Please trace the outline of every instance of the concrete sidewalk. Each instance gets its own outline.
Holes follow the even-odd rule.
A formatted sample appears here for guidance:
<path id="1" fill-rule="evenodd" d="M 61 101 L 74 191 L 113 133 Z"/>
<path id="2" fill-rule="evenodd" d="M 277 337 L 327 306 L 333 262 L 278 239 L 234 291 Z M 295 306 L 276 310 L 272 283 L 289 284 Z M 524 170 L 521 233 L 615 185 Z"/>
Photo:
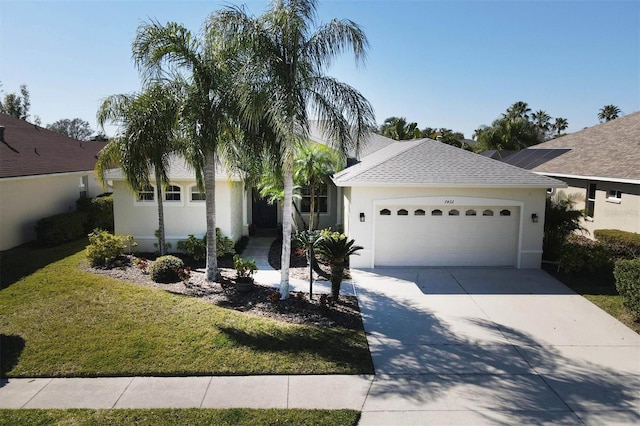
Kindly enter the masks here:
<path id="1" fill-rule="evenodd" d="M 281 408 L 348 409 L 361 410 L 372 382 L 373 376 L 332 375 L 328 376 L 283 376 L 230 376 L 152 377 L 74 378 L 0 379 L 0 408 L 19 409 L 50 409 L 83 408 L 98 409 L 121 408 Z"/>

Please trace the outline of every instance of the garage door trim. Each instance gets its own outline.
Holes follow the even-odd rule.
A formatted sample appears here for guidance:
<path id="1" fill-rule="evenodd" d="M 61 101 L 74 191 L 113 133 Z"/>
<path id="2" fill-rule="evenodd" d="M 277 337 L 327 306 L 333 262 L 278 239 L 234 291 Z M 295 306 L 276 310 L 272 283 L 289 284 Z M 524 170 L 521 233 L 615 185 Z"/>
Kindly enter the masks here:
<path id="1" fill-rule="evenodd" d="M 374 200 L 372 204 L 372 209 L 369 214 L 372 219 L 372 243 L 371 268 L 375 268 L 376 246 L 376 232 L 378 207 L 383 205 L 387 206 L 400 205 L 441 206 L 460 207 L 489 205 L 494 206 L 519 207 L 520 214 L 518 228 L 516 262 L 516 268 L 520 268 L 521 264 L 522 246 L 522 240 L 524 217 L 524 202 L 516 200 L 475 197 L 457 196 L 436 196 L 432 197 L 416 197 Z"/>

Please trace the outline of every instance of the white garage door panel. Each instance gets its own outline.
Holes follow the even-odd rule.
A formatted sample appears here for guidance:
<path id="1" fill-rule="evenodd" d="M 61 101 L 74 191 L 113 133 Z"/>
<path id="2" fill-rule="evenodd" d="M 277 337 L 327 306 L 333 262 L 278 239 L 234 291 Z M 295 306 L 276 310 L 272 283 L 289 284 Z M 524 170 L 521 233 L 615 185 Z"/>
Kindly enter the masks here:
<path id="1" fill-rule="evenodd" d="M 515 266 L 517 258 L 517 244 L 519 228 L 518 224 L 520 215 L 518 207 L 493 207 L 489 206 L 467 207 L 457 207 L 460 216 L 448 216 L 451 206 L 380 206 L 376 212 L 375 249 L 375 266 Z M 425 216 L 414 216 L 415 209 L 425 209 Z M 397 216 L 398 209 L 407 209 L 408 216 Z M 431 212 L 436 208 L 443 212 L 443 216 L 432 216 Z M 477 216 L 465 216 L 465 212 L 471 209 L 477 211 Z M 483 210 L 493 210 L 494 216 L 482 216 Z M 502 209 L 510 210 L 511 216 L 499 216 Z M 378 213 L 383 209 L 390 209 L 391 215 L 385 216 Z"/>

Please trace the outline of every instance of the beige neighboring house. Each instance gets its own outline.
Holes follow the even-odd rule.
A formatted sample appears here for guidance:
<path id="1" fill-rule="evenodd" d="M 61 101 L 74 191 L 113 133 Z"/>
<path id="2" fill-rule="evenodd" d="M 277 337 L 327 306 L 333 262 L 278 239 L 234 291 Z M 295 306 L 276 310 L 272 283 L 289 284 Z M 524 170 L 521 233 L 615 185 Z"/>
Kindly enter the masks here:
<path id="1" fill-rule="evenodd" d="M 0 252 L 36 239 L 34 224 L 40 219 L 57 214 L 75 210 L 76 201 L 82 196 L 93 197 L 103 192 L 95 177 L 93 170 L 98 152 L 105 146 L 104 142 L 79 141 L 22 120 L 0 113 Z"/>
<path id="2" fill-rule="evenodd" d="M 593 239 L 593 231 L 599 229 L 616 229 L 631 232 L 640 233 L 640 111 L 534 146 L 506 157 L 501 161 L 544 175 L 560 179 L 568 184 L 566 192 L 580 194 L 582 201 L 578 203 L 577 208 L 586 210 L 587 216 L 584 225 Z"/>

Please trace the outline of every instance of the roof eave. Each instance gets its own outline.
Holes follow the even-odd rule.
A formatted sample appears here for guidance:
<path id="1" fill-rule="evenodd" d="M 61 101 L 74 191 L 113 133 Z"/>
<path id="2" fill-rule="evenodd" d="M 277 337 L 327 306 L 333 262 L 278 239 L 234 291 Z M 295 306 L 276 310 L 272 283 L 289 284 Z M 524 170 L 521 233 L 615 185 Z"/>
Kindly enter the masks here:
<path id="1" fill-rule="evenodd" d="M 611 182 L 632 184 L 636 184 L 640 185 L 640 179 L 617 178 L 613 177 L 592 176 L 578 175 L 558 173 L 553 172 L 535 171 L 531 171 L 539 175 L 550 176 L 557 178 L 566 178 L 577 179 L 590 180 Z"/>
<path id="2" fill-rule="evenodd" d="M 334 181 L 334 184 L 339 187 L 411 187 L 415 188 L 419 187 L 424 188 L 527 188 L 536 189 L 559 188 L 565 188 L 569 186 L 566 183 L 559 181 L 557 183 L 551 182 L 547 184 L 537 183 L 536 184 L 510 183 L 400 183 L 378 182 L 344 182 Z"/>

